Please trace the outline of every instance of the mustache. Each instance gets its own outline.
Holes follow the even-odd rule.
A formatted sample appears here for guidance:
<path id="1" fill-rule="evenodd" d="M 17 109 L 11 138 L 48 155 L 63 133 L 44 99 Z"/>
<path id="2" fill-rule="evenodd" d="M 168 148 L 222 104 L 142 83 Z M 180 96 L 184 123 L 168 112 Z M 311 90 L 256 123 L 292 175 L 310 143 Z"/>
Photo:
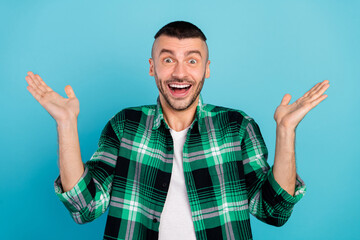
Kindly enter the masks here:
<path id="1" fill-rule="evenodd" d="M 166 84 L 177 83 L 187 83 L 193 85 L 194 85 L 194 81 L 188 79 L 172 78 L 165 81 Z"/>

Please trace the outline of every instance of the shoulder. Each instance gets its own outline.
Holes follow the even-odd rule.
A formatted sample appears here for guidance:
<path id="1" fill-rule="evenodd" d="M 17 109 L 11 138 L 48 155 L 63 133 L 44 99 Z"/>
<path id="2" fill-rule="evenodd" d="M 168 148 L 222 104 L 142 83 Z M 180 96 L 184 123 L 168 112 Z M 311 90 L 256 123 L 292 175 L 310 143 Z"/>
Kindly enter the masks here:
<path id="1" fill-rule="evenodd" d="M 125 108 L 121 110 L 112 117 L 110 119 L 107 123 L 105 127 L 106 128 L 111 128 L 118 134 L 116 135 L 121 135 L 126 123 L 133 124 L 131 125 L 145 124 L 149 116 L 151 116 L 155 115 L 156 109 L 156 105 L 142 105 L 144 106 L 131 107 Z"/>
<path id="2" fill-rule="evenodd" d="M 130 120 L 131 121 L 141 120 L 144 116 L 147 117 L 155 114 L 156 109 L 156 105 L 144 105 L 142 106 L 130 107 L 123 109 L 114 115 L 110 120 L 113 124 L 115 123 L 122 122 Z"/>
<path id="3" fill-rule="evenodd" d="M 259 126 L 255 120 L 243 111 L 241 110 L 219 106 L 209 105 L 205 105 L 204 108 L 209 116 L 211 116 L 212 121 L 211 125 L 216 129 L 220 129 L 226 132 L 238 132 L 243 140 L 251 141 L 252 142 L 255 137 L 264 147 L 265 143 L 262 136 Z M 205 120 L 205 124 L 209 124 L 208 121 Z M 226 129 L 226 131 L 223 130 Z"/>
<path id="4" fill-rule="evenodd" d="M 210 104 L 204 104 L 203 109 L 205 114 L 209 117 L 215 118 L 218 119 L 223 119 L 224 117 L 230 121 L 230 122 L 247 123 L 253 121 L 253 118 L 243 111 L 238 109 L 228 108 L 229 107 L 218 106 Z"/>

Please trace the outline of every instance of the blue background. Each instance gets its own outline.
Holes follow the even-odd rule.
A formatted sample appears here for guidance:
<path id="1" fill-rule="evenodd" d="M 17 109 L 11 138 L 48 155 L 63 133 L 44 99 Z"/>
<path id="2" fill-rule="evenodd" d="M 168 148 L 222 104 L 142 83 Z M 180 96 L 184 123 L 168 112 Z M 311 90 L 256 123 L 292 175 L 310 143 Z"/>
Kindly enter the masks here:
<path id="1" fill-rule="evenodd" d="M 96 1 L 92 0 L 82 1 L 47 1 L 43 0 L 21 1 L 0 0 L 0 96 L 1 158 L 0 177 L 1 239 L 102 239 L 106 218 L 106 213 L 92 223 L 81 225 L 75 224 L 54 193 L 53 182 L 58 175 L 57 160 L 57 138 L 55 122 L 27 91 L 25 77 L 28 70 L 37 73 L 56 91 L 65 96 L 64 87 L 70 83 L 80 101 L 79 134 L 83 161 L 88 160 L 96 149 L 100 133 L 106 122 L 116 113 L 124 107 L 155 103 L 158 92 L 153 78 L 148 75 L 148 60 L 154 36 L 157 30 L 170 21 L 185 20 L 195 23 L 202 29 L 208 38 L 211 64 L 211 77 L 206 80 L 202 95 L 205 102 L 244 110 L 258 122 L 270 152 L 269 163 L 273 164 L 275 133 L 274 111 L 285 93 L 291 93 L 296 100 L 317 82 L 330 79 L 329 97 L 306 116 L 297 129 L 296 151 L 298 172 L 307 184 L 307 192 L 304 198 L 296 205 L 292 216 L 286 225 L 280 228 L 271 227 L 251 217 L 254 239 L 360 239 L 359 168 L 359 132 L 360 28 L 359 1 L 221 1 L 124 1 L 120 0 Z"/>

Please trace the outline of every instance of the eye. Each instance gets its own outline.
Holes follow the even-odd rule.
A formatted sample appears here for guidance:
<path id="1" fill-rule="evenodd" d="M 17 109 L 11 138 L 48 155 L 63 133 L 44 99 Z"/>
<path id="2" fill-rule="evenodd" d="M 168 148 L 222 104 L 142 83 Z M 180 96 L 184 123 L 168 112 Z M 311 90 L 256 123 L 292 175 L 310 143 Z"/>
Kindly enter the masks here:
<path id="1" fill-rule="evenodd" d="M 196 64 L 198 62 L 194 59 L 190 59 L 189 62 L 191 64 Z"/>
<path id="2" fill-rule="evenodd" d="M 174 61 L 170 58 L 165 58 L 164 61 L 166 63 L 172 63 Z"/>

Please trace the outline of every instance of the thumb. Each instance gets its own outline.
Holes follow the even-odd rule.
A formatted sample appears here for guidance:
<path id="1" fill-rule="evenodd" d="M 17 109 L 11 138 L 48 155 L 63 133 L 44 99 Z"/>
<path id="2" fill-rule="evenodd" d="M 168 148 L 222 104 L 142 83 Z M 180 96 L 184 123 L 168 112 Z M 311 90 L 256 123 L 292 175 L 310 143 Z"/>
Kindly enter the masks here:
<path id="1" fill-rule="evenodd" d="M 285 94 L 280 104 L 281 105 L 288 105 L 292 97 L 290 94 Z"/>
<path id="2" fill-rule="evenodd" d="M 75 94 L 71 86 L 69 85 L 68 84 L 65 88 L 65 92 L 69 99 L 70 98 L 76 98 Z"/>

